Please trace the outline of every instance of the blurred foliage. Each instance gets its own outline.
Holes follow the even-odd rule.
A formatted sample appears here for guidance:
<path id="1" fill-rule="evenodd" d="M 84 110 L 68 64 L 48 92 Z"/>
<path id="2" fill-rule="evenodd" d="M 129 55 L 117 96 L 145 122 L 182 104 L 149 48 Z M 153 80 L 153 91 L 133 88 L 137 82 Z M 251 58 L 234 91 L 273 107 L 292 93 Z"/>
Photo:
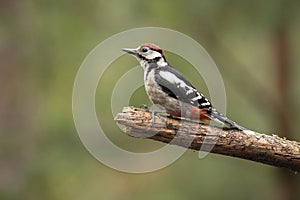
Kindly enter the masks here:
<path id="1" fill-rule="evenodd" d="M 216 63 L 223 76 L 228 100 L 227 115 L 241 124 L 261 132 L 278 134 L 278 124 L 272 104 L 274 99 L 284 98 L 292 111 L 289 115 L 294 132 L 292 138 L 300 140 L 299 130 L 300 110 L 299 102 L 300 96 L 300 60 L 298 55 L 300 51 L 300 5 L 298 1 L 271 0 L 267 1 L 221 1 L 196 0 L 184 1 L 172 0 L 160 1 L 156 0 L 148 1 L 128 0 L 92 1 L 66 0 L 62 1 L 30 0 L 20 1 L 0 1 L 0 145 L 0 199 L 43 199 L 47 200 L 64 199 L 174 199 L 276 199 L 281 185 L 279 171 L 272 167 L 238 159 L 211 154 L 203 160 L 199 160 L 196 152 L 190 151 L 170 166 L 156 172 L 136 175 L 118 172 L 103 165 L 94 159 L 82 145 L 75 129 L 72 116 L 72 92 L 74 79 L 81 63 L 90 51 L 100 42 L 112 35 L 131 28 L 150 26 L 170 28 L 187 34 L 204 46 Z M 132 66 L 137 66 L 136 60 L 128 56 L 123 56 L 111 65 L 100 82 L 96 95 L 98 116 L 106 116 L 101 122 L 112 141 L 125 149 L 137 152 L 146 152 L 158 148 L 163 145 L 153 141 L 130 138 L 121 132 L 114 122 L 110 109 L 109 95 L 119 77 Z M 285 97 L 277 97 L 277 74 L 274 33 L 283 28 L 286 32 L 290 49 L 289 96 Z M 193 76 L 193 69 L 184 59 L 168 53 L 168 57 L 175 66 L 182 66 L 179 70 L 192 80 L 197 88 L 206 88 L 201 78 Z M 150 104 L 143 88 L 139 88 L 129 103 L 138 106 L 143 103 Z M 296 186 L 299 199 L 300 183 L 299 175 L 294 175 L 297 179 Z M 104 94 L 108 94 L 106 99 L 102 98 Z"/>

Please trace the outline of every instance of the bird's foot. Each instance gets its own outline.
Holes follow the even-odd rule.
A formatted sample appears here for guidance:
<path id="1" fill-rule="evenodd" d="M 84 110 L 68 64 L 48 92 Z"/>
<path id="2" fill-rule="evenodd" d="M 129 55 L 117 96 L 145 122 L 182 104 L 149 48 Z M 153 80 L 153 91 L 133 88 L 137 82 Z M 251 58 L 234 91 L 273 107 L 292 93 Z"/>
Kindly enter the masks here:
<path id="1" fill-rule="evenodd" d="M 145 110 L 150 112 L 149 107 L 148 105 L 144 104 L 143 104 L 139 106 L 139 108 L 144 109 L 145 109 Z"/>
<path id="2" fill-rule="evenodd" d="M 155 122 L 155 118 L 156 114 L 158 114 L 162 116 L 171 116 L 164 110 L 162 110 L 150 109 L 149 106 L 145 105 L 147 104 L 143 104 L 139 107 L 141 108 L 146 110 L 146 111 L 151 113 L 151 116 L 152 126 Z M 155 105 L 154 108 L 157 108 Z"/>
<path id="3" fill-rule="evenodd" d="M 151 113 L 152 125 L 155 123 L 155 115 L 157 114 L 163 116 L 171 116 L 167 113 L 165 112 L 167 111 L 161 110 L 150 110 Z"/>

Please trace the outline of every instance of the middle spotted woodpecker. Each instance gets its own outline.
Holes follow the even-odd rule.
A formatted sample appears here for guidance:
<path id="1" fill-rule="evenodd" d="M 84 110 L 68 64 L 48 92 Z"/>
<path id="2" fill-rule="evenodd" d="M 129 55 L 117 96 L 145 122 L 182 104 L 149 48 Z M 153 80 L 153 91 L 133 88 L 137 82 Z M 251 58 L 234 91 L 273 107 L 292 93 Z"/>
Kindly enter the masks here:
<path id="1" fill-rule="evenodd" d="M 199 120 L 205 122 L 212 120 L 221 122 L 232 129 L 245 130 L 245 128 L 230 120 L 217 111 L 211 104 L 208 99 L 204 97 L 204 95 L 197 91 L 187 79 L 167 62 L 163 51 L 159 46 L 149 43 L 145 43 L 134 49 L 124 48 L 122 50 L 135 56 L 144 70 L 144 82 L 146 91 L 151 101 L 161 108 L 166 110 L 166 112 L 172 116 L 188 118 L 194 120 Z"/>

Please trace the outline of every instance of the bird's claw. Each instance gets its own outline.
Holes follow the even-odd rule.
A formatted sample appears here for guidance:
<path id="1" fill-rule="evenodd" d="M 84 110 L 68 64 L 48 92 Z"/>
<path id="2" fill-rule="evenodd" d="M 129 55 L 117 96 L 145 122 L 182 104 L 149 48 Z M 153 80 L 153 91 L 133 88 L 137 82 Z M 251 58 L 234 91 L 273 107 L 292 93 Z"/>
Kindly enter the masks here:
<path id="1" fill-rule="evenodd" d="M 155 122 L 155 114 L 165 114 L 163 115 L 169 116 L 165 111 L 161 110 L 149 110 L 150 113 L 151 111 L 152 126 Z"/>
<path id="2" fill-rule="evenodd" d="M 144 104 L 143 104 L 139 106 L 139 108 L 144 109 L 147 111 L 150 111 L 148 105 Z"/>
<path id="3" fill-rule="evenodd" d="M 151 116 L 152 126 L 155 122 L 155 115 L 158 114 L 163 114 L 167 116 L 169 116 L 169 114 L 168 114 L 163 110 L 149 110 L 151 109 L 147 106 L 149 105 L 143 104 L 139 106 L 139 108 L 144 109 L 148 112 L 152 113 L 151 114 Z"/>

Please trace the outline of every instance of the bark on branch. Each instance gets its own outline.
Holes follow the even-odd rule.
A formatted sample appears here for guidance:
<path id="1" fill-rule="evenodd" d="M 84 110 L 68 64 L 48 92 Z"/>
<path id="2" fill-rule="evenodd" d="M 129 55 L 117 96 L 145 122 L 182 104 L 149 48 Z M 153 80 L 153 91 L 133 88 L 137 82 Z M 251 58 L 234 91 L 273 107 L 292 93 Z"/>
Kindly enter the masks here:
<path id="1" fill-rule="evenodd" d="M 139 138 L 148 138 L 166 143 L 173 144 L 187 148 L 215 153 L 229 156 L 236 157 L 285 168 L 298 172 L 300 171 L 300 143 L 295 141 L 291 141 L 284 138 L 281 138 L 276 135 L 266 135 L 248 130 L 244 131 L 222 129 L 204 124 L 201 124 L 185 120 L 176 119 L 159 115 L 155 115 L 155 121 L 153 124 L 151 113 L 143 109 L 131 107 L 124 107 L 122 113 L 117 114 L 116 119 L 115 117 L 116 122 L 125 126 L 124 130 L 128 135 Z"/>

